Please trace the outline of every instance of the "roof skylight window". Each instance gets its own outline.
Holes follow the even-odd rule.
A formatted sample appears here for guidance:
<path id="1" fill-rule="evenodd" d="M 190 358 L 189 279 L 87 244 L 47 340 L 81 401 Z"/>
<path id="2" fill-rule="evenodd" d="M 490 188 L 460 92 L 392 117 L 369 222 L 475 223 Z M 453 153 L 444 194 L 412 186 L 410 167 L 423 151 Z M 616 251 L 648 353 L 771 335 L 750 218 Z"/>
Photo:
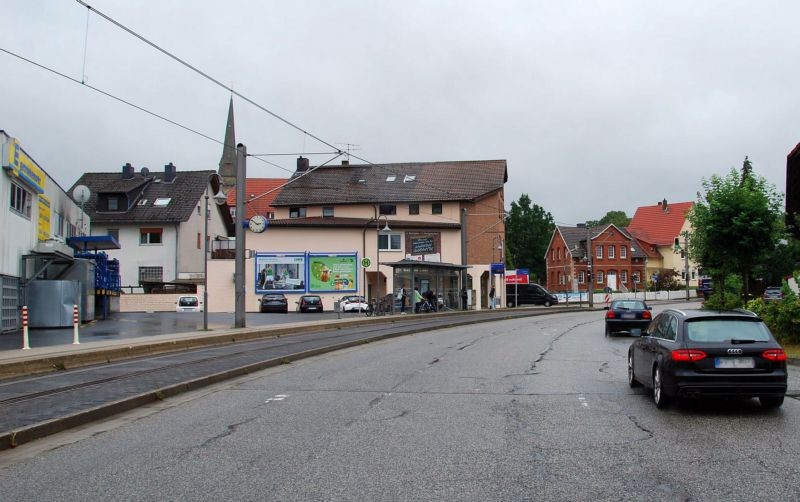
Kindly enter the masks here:
<path id="1" fill-rule="evenodd" d="M 416 175 L 405 175 L 403 182 L 405 183 L 410 182 L 414 182 L 416 179 Z"/>
<path id="2" fill-rule="evenodd" d="M 387 182 L 394 182 L 396 180 L 396 176 L 394 175 L 388 175 L 386 179 Z"/>
<path id="3" fill-rule="evenodd" d="M 146 205 L 148 201 L 147 199 L 141 199 L 138 203 L 137 205 L 142 206 Z"/>
<path id="4" fill-rule="evenodd" d="M 161 207 L 165 207 L 166 206 L 170 203 L 171 199 L 172 198 L 158 198 L 154 201 L 153 206 Z"/>

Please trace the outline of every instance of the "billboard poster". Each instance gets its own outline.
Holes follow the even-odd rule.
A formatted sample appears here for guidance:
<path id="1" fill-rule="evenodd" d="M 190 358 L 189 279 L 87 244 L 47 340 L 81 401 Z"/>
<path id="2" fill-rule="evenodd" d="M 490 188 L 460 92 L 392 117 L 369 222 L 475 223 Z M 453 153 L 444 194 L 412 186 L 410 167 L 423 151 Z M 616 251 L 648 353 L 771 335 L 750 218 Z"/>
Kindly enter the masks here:
<path id="1" fill-rule="evenodd" d="M 353 253 L 347 254 L 317 254 L 309 253 L 308 260 L 309 292 L 357 292 L 358 267 L 357 254 Z"/>
<path id="2" fill-rule="evenodd" d="M 271 292 L 285 292 L 304 293 L 307 285 L 306 268 L 306 254 L 276 254 L 256 253 L 255 260 L 255 293 L 260 294 Z"/>

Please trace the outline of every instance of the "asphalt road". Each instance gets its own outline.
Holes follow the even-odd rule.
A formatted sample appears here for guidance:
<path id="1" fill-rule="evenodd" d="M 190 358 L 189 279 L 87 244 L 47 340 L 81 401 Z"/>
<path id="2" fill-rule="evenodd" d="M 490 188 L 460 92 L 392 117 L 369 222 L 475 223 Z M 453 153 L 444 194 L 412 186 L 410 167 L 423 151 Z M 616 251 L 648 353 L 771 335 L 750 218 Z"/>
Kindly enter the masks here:
<path id="1" fill-rule="evenodd" d="M 800 486 L 800 402 L 789 398 L 780 410 L 763 411 L 755 401 L 711 403 L 658 411 L 643 390 L 628 388 L 625 377 L 625 355 L 630 338 L 605 339 L 599 311 L 526 318 L 443 330 L 375 343 L 285 365 L 169 400 L 107 422 L 0 453 L 0 478 L 5 496 L 12 500 L 642 500 L 795 500 Z M 797 371 L 791 372 L 790 389 L 799 389 Z"/>

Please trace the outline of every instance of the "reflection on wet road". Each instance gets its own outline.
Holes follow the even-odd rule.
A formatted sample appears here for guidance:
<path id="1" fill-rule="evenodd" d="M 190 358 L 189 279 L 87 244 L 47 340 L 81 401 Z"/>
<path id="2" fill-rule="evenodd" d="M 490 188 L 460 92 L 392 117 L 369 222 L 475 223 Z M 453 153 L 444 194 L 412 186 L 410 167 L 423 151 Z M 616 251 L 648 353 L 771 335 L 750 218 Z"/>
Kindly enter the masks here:
<path id="1" fill-rule="evenodd" d="M 97 320 L 80 327 L 80 344 L 130 338 L 135 338 L 174 333 L 202 331 L 203 321 L 203 313 L 196 313 L 157 312 L 155 313 L 114 313 L 105 320 Z M 247 313 L 245 324 L 249 327 L 264 325 L 271 325 L 337 318 L 337 314 L 333 312 L 318 314 L 273 314 Z M 74 330 L 70 327 L 57 329 L 30 329 L 30 347 L 37 347 L 72 344 Z M 234 313 L 208 313 L 209 330 L 229 329 L 234 327 Z M 0 350 L 22 349 L 22 333 L 20 331 L 0 335 Z M 357 318 L 359 314 L 355 313 L 341 314 L 341 318 Z"/>

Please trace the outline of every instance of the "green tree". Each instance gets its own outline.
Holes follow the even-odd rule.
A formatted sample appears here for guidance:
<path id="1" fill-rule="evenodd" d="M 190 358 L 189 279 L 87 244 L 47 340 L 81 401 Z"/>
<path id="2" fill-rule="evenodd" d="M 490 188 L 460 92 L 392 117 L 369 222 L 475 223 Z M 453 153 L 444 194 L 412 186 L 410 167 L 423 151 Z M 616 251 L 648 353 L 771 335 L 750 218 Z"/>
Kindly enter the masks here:
<path id="1" fill-rule="evenodd" d="M 613 224 L 620 228 L 625 228 L 630 224 L 631 218 L 628 217 L 624 211 L 608 211 L 606 215 L 599 220 L 591 220 L 587 222 L 587 226 L 593 227 L 610 224 Z"/>
<path id="2" fill-rule="evenodd" d="M 529 268 L 536 281 L 546 277 L 546 269 L 545 256 L 555 225 L 551 214 L 532 202 L 528 195 L 522 194 L 518 201 L 511 202 L 511 208 L 505 219 L 506 235 L 506 262 L 509 268 Z"/>
<path id="3" fill-rule="evenodd" d="M 741 172 L 733 169 L 724 177 L 716 175 L 702 181 L 705 195 L 700 195 L 688 217 L 693 229 L 689 241 L 689 256 L 701 265 L 705 272 L 714 278 L 715 293 L 723 294 L 726 274 L 736 274 L 742 278 L 742 294 L 747 298 L 752 274 L 756 267 L 764 266 L 778 243 L 783 237 L 783 225 L 782 198 L 773 185 L 768 184 L 765 178 L 755 175 L 750 160 L 746 157 Z"/>

